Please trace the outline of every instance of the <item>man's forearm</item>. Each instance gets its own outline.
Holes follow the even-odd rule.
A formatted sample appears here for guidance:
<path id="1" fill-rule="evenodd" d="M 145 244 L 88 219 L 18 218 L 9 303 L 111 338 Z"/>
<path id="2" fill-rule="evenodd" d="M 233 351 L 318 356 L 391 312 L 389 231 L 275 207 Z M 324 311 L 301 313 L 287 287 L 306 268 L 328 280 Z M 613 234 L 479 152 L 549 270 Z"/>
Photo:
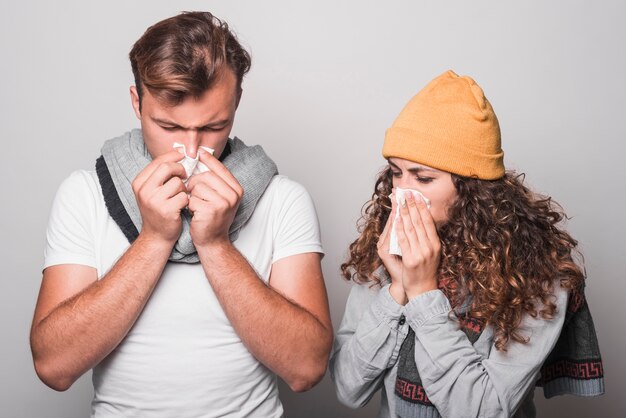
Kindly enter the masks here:
<path id="1" fill-rule="evenodd" d="M 332 331 L 312 314 L 265 284 L 243 256 L 229 243 L 197 248 L 205 273 L 220 303 L 231 323 L 250 352 L 260 361 L 287 382 L 294 391 L 307 390 L 321 378 L 325 371 L 332 339 Z"/>
<path id="2" fill-rule="evenodd" d="M 77 294 L 66 300 L 55 308 L 41 320 L 34 324 L 31 333 L 31 346 L 36 369 L 41 378 L 50 386 L 58 390 L 65 390 L 79 377 L 97 364 L 113 350 L 127 334 L 142 310 L 161 274 L 171 250 L 166 244 L 145 238 L 140 235 L 104 278 L 96 281 Z"/>

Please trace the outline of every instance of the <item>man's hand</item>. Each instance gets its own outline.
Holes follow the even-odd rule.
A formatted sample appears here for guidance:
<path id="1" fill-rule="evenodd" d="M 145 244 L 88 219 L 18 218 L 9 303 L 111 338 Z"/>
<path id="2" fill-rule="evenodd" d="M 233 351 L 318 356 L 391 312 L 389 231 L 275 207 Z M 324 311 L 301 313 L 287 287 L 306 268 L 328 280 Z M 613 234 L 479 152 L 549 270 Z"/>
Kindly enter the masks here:
<path id="1" fill-rule="evenodd" d="M 184 167 L 177 162 L 183 158 L 178 151 L 172 151 L 158 157 L 148 164 L 137 176 L 133 182 L 132 186 L 142 217 L 142 235 L 155 238 L 160 241 L 164 241 L 173 245 L 179 237 L 182 229 L 181 210 L 187 206 L 189 202 L 187 190 L 182 180 L 186 178 Z"/>
<path id="2" fill-rule="evenodd" d="M 228 237 L 229 229 L 234 219 L 238 207 L 243 194 L 243 190 L 240 184 L 221 162 L 209 153 L 201 151 L 198 159 L 208 167 L 209 171 L 192 176 L 187 185 L 190 194 L 189 203 L 189 209 L 193 215 L 190 227 L 191 236 L 195 246 L 199 247 L 218 242 L 230 242 Z"/>

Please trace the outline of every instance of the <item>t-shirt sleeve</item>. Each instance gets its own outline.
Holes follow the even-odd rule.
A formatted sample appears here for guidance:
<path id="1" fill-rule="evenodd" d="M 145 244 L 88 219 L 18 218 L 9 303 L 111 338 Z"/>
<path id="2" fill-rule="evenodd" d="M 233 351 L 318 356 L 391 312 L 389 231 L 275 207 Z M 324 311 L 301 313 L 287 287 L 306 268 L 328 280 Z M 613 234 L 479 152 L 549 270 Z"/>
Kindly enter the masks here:
<path id="1" fill-rule="evenodd" d="M 321 242 L 320 226 L 314 204 L 309 194 L 302 185 L 286 178 L 279 179 L 282 183 L 277 198 L 280 206 L 274 229 L 274 251 L 271 263 L 286 257 L 298 254 L 313 252 L 324 254 Z"/>
<path id="2" fill-rule="evenodd" d="M 95 208 L 93 182 L 88 172 L 82 171 L 76 171 L 63 181 L 58 190 L 53 203 L 48 223 L 46 235 L 46 244 L 44 252 L 44 268 L 55 265 L 64 264 L 80 264 L 96 268 L 95 243 Z"/>

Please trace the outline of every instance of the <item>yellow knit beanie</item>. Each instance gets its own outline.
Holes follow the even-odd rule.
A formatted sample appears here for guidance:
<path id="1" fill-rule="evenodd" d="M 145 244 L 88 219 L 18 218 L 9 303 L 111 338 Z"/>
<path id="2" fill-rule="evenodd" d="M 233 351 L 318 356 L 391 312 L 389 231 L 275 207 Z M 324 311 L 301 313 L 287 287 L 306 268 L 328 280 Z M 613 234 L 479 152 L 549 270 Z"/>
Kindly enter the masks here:
<path id="1" fill-rule="evenodd" d="M 412 98 L 386 132 L 382 155 L 386 158 L 395 157 L 409 160 L 462 176 L 490 180 L 501 178 L 504 174 L 503 154 L 498 120 L 491 105 L 484 95 L 483 91 L 472 78 L 458 75 L 450 70 L 436 78 Z"/>

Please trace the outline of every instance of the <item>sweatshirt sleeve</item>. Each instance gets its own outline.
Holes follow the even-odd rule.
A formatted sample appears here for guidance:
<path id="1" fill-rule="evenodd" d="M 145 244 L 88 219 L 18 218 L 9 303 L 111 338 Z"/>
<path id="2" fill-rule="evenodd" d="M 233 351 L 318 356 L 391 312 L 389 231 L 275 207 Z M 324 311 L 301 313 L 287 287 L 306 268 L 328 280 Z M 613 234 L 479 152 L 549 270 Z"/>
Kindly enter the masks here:
<path id="1" fill-rule="evenodd" d="M 507 351 L 498 351 L 493 345 L 485 358 L 479 354 L 459 326 L 458 321 L 449 315 L 451 308 L 448 300 L 440 290 L 427 292 L 411 300 L 405 307 L 406 320 L 415 333 L 415 361 L 424 387 L 429 398 L 442 416 L 473 416 L 508 417 L 514 415 L 524 398 L 534 386 L 539 376 L 541 366 L 556 343 L 564 321 L 567 302 L 567 291 L 556 285 L 555 290 L 557 311 L 552 319 L 548 320 L 527 315 L 523 318 L 520 329 L 523 335 L 529 338 L 527 344 L 510 341 L 506 347 Z"/>
<path id="2" fill-rule="evenodd" d="M 343 320 L 337 333 L 334 348 L 330 362 L 330 372 L 335 384 L 339 400 L 349 407 L 356 408 L 364 406 L 377 390 L 381 388 L 386 371 L 396 364 L 401 344 L 409 331 L 403 313 L 404 307 L 396 302 L 389 293 L 389 285 L 374 289 L 366 285 L 353 285 L 348 300 Z"/>

